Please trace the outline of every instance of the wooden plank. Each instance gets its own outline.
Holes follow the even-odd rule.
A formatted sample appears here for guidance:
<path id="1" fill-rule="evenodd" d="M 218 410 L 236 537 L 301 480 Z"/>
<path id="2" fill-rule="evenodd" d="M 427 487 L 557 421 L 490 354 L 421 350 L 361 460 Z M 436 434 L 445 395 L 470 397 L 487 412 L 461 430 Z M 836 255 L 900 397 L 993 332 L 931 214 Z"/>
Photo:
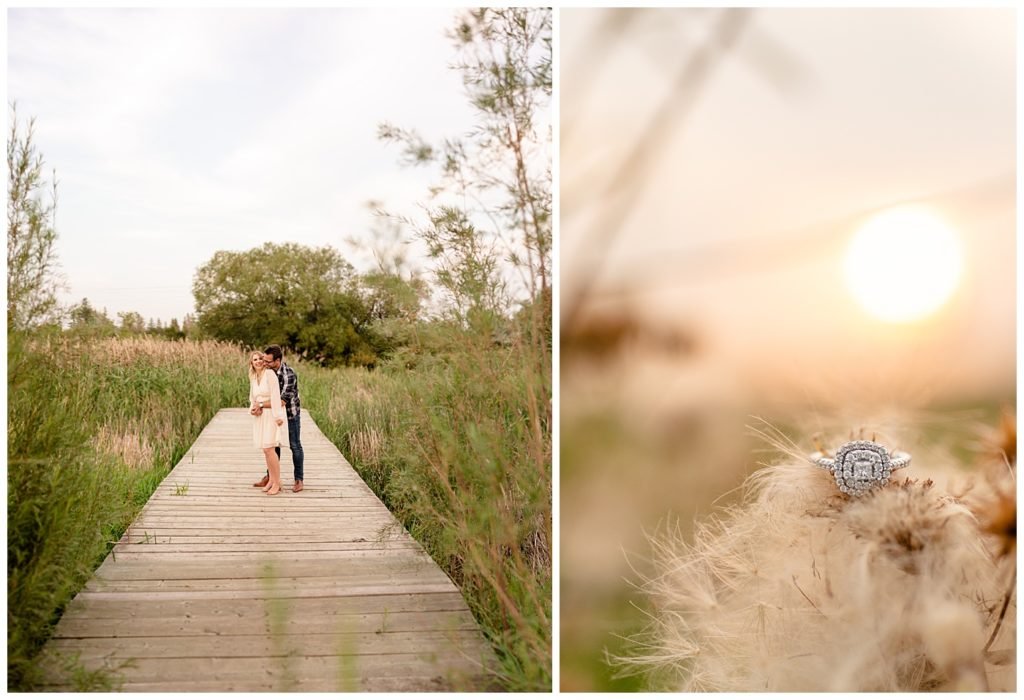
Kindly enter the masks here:
<path id="1" fill-rule="evenodd" d="M 222 657 L 179 659 L 139 659 L 113 676 L 125 679 L 121 690 L 161 689 L 166 690 L 237 690 L 258 688 L 285 692 L 302 689 L 316 689 L 334 691 L 356 691 L 392 687 L 408 690 L 494 690 L 494 678 L 488 672 L 487 662 L 477 657 L 467 657 L 456 652 L 428 651 L 410 654 L 348 655 L 234 658 Z M 88 660 L 80 665 L 90 669 L 116 669 L 123 661 L 109 660 Z M 52 653 L 43 663 L 56 668 L 56 659 Z M 48 688 L 54 690 L 68 687 L 66 683 Z"/>
<path id="2" fill-rule="evenodd" d="M 277 690 L 292 692 L 328 692 L 342 690 L 357 692 L 403 692 L 426 691 L 437 692 L 478 689 L 476 684 L 464 686 L 446 683 L 444 677 L 418 676 L 408 676 L 399 678 L 366 676 L 361 676 L 351 686 L 341 685 L 334 679 L 303 679 L 289 683 L 286 687 L 277 685 L 277 681 L 269 680 L 265 681 L 249 679 L 236 681 L 198 681 L 186 680 L 175 684 L 161 683 L 127 683 L 119 689 L 126 692 L 166 692 L 176 690 L 187 692 L 233 691 L 240 692 L 265 692 Z"/>
<path id="3" fill-rule="evenodd" d="M 321 611 L 308 611 L 301 605 L 290 605 L 281 609 L 264 603 L 258 611 L 249 606 L 238 615 L 209 614 L 200 616 L 195 614 L 137 619 L 127 626 L 121 618 L 91 618 L 77 617 L 61 620 L 54 633 L 54 638 L 167 637 L 212 635 L 217 636 L 250 635 L 267 633 L 276 627 L 282 632 L 295 635 L 346 632 L 376 633 L 382 632 L 444 631 L 449 630 L 472 631 L 477 629 L 475 620 L 468 610 L 438 611 L 384 611 L 372 613 L 340 614 L 326 614 Z"/>
<path id="4" fill-rule="evenodd" d="M 393 517 L 305 413 L 302 436 L 306 454 L 304 492 L 292 494 L 290 452 L 282 450 L 283 493 L 270 498 L 250 484 L 264 472 L 262 456 L 249 445 L 249 417 L 243 408 L 220 411 L 167 477 L 83 590 L 71 601 L 43 653 L 47 689 L 69 690 L 74 669 L 111 671 L 123 691 L 315 690 L 496 690 L 497 660 L 454 584 Z"/>
<path id="5" fill-rule="evenodd" d="M 378 574 L 337 580 L 330 577 L 317 577 L 267 580 L 263 579 L 219 579 L 159 580 L 99 582 L 90 580 L 83 592 L 98 594 L 165 594 L 170 595 L 192 593 L 208 594 L 230 592 L 265 598 L 286 597 L 295 594 L 309 594 L 337 596 L 357 590 L 365 594 L 384 593 L 392 589 L 427 590 L 452 590 L 452 584 L 436 576 L 431 580 L 416 574 L 399 575 Z"/>
<path id="6" fill-rule="evenodd" d="M 229 550 L 208 549 L 199 551 L 146 553 L 124 552 L 118 554 L 118 561 L 140 561 L 153 560 L 163 562 L 178 562 L 220 560 L 229 559 L 236 561 L 265 561 L 265 554 L 253 552 Z M 322 560 L 325 555 L 333 556 L 338 555 L 349 561 L 366 558 L 389 558 L 394 548 L 377 548 L 361 550 L 324 550 L 297 552 L 292 554 L 295 559 Z"/>
<path id="7" fill-rule="evenodd" d="M 223 526 L 219 528 L 214 526 L 185 528 L 180 528 L 155 526 L 130 528 L 127 532 L 130 542 L 141 543 L 152 542 L 157 537 L 161 542 L 168 537 L 216 537 L 221 536 L 244 537 L 264 537 L 271 542 L 285 536 L 316 539 L 322 537 L 335 537 L 342 541 L 387 541 L 404 540 L 411 537 L 392 524 L 379 525 L 359 523 L 354 524 L 343 533 L 315 532 L 306 533 L 304 527 L 285 532 L 277 528 L 235 527 Z"/>
<path id="8" fill-rule="evenodd" d="M 275 583 L 286 580 L 305 579 L 325 579 L 339 582 L 350 579 L 387 576 L 411 576 L 426 580 L 450 581 L 421 550 L 392 550 L 391 556 L 382 561 L 335 559 L 325 557 L 318 561 L 279 558 L 253 562 L 247 561 L 233 562 L 227 567 L 217 562 L 208 562 L 116 561 L 108 558 L 95 573 L 94 581 L 106 585 L 128 582 L 222 579 L 227 580 L 252 579 Z"/>
<path id="9" fill-rule="evenodd" d="M 411 542 L 386 541 L 379 543 L 343 541 L 328 541 L 295 543 L 285 542 L 269 542 L 256 538 L 251 538 L 247 544 L 217 542 L 213 543 L 198 543 L 187 541 L 157 544 L 121 544 L 118 555 L 119 560 L 124 558 L 128 554 L 150 554 L 154 555 L 167 554 L 210 552 L 238 552 L 250 554 L 266 559 L 269 553 L 285 552 L 295 556 L 325 552 L 343 553 L 368 551 L 377 552 L 384 552 L 396 549 L 415 549 L 415 544 Z M 260 545 L 256 547 L 248 545 Z"/>
<path id="10" fill-rule="evenodd" d="M 452 590 L 451 582 L 445 584 L 399 581 L 391 581 L 385 584 L 378 582 L 364 582 L 333 586 L 300 586 L 268 592 L 258 587 L 224 586 L 218 588 L 186 587 L 158 590 L 124 590 L 118 589 L 96 590 L 83 590 L 78 595 L 86 598 L 125 601 L 207 599 L 231 598 L 253 600 L 295 598 L 317 598 L 347 596 L 388 595 L 407 593 L 446 593 Z"/>
<path id="11" fill-rule="evenodd" d="M 373 526 L 385 527 L 391 525 L 392 520 L 380 514 L 320 517 L 316 514 L 305 516 L 290 516 L 286 518 L 272 515 L 256 517 L 239 517 L 230 519 L 230 529 L 252 529 L 256 531 L 271 527 L 279 531 L 299 532 L 311 529 L 321 531 L 336 532 L 348 527 L 355 528 Z M 220 527 L 219 523 L 208 518 L 195 518 L 183 516 L 177 518 L 169 517 L 147 517 L 143 516 L 135 523 L 134 528 L 154 528 L 171 527 L 178 529 L 207 529 Z"/>
<path id="12" fill-rule="evenodd" d="M 446 631 L 377 631 L 350 633 L 339 631 L 325 633 L 275 634 L 268 630 L 258 634 L 127 637 L 54 638 L 49 645 L 54 652 L 73 653 L 80 659 L 138 659 L 157 658 L 193 659 L 214 656 L 230 658 L 290 656 L 294 655 L 317 656 L 338 655 L 342 652 L 353 655 L 374 654 L 414 654 L 437 648 L 441 645 L 470 653 L 479 646 L 478 630 L 466 631 L 454 629 Z"/>
<path id="13" fill-rule="evenodd" d="M 261 614 L 267 608 L 263 600 L 235 599 L 175 599 L 160 601 L 114 601 L 82 597 L 72 601 L 68 609 L 74 616 L 65 615 L 59 624 L 63 624 L 70 618 L 141 620 L 146 618 L 176 616 L 180 618 L 220 616 L 229 619 Z M 438 611 L 450 612 L 464 610 L 465 604 L 459 593 L 449 590 L 437 593 L 394 594 L 362 596 L 351 595 L 331 598 L 305 598 L 289 607 L 296 613 L 324 616 L 348 614 L 374 614 L 387 612 Z"/>
<path id="14" fill-rule="evenodd" d="M 163 532 L 176 532 L 186 535 L 199 535 L 206 531 L 213 533 L 240 533 L 256 535 L 265 535 L 269 537 L 277 535 L 302 535 L 309 531 L 309 527 L 295 527 L 286 529 L 282 527 L 268 529 L 261 527 L 256 527 L 251 524 L 244 526 L 233 521 L 225 523 L 207 523 L 203 525 L 184 527 L 180 527 L 173 524 L 160 526 L 155 524 L 148 526 L 142 526 L 134 524 L 128 528 L 127 533 L 138 533 L 140 537 L 144 537 L 146 532 L 152 532 L 156 530 Z M 393 537 L 407 537 L 407 533 L 395 522 L 385 522 L 385 527 L 374 527 L 372 522 L 363 521 L 352 523 L 350 530 L 394 533 Z M 352 539 L 349 532 L 339 532 L 335 529 L 323 528 L 317 528 L 318 532 L 309 534 L 327 534 L 340 539 Z"/>
<path id="15" fill-rule="evenodd" d="M 249 544 L 272 543 L 285 544 L 336 543 L 340 546 L 382 547 L 399 546 L 411 543 L 418 547 L 414 540 L 406 533 L 380 541 L 349 537 L 342 539 L 336 534 L 281 534 L 277 533 L 255 534 L 246 533 L 234 535 L 221 532 L 211 535 L 184 534 L 172 535 L 161 529 L 159 536 L 152 534 L 148 538 L 141 534 L 123 537 L 117 551 L 125 550 L 144 545 L 199 544 L 213 543 L 220 544 Z"/>

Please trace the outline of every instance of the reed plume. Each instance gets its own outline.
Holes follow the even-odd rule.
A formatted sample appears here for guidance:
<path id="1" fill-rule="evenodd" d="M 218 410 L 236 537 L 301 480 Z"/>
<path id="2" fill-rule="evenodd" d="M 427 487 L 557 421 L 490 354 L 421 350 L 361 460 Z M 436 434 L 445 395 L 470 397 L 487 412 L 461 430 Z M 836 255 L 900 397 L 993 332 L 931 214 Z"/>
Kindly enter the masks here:
<path id="1" fill-rule="evenodd" d="M 897 481 L 858 499 L 839 493 L 829 472 L 813 467 L 802 448 L 771 427 L 756 429 L 783 457 L 749 476 L 738 503 L 697 524 L 692 537 L 686 538 L 677 524 L 653 536 L 653 572 L 641 585 L 651 604 L 649 629 L 634 639 L 633 653 L 613 661 L 626 673 L 647 673 L 651 689 L 690 691 L 834 691 L 1015 690 L 1015 614 L 1015 504 L 1012 467 L 1006 463 L 999 477 L 973 478 L 958 471 L 952 455 L 925 454 Z M 1012 530 L 1013 546 L 1006 544 Z"/>

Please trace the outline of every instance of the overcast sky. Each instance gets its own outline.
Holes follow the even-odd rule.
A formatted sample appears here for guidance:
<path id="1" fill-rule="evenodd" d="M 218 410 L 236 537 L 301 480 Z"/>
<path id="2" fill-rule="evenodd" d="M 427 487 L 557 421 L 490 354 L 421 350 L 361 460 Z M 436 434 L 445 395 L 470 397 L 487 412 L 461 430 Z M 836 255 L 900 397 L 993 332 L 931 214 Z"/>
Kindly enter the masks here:
<path id="1" fill-rule="evenodd" d="M 8 101 L 17 101 L 19 117 L 37 117 L 36 143 L 59 179 L 58 254 L 70 288 L 65 301 L 87 298 L 115 318 L 118 311 L 138 311 L 146 319 L 180 317 L 193 310 L 191 287 L 194 271 L 218 250 L 245 250 L 270 241 L 335 246 L 361 270 L 369 267 L 370 258 L 346 245 L 348 237 L 364 235 L 374 222 L 365 205 L 373 198 L 399 213 L 415 214 L 432 180 L 430 172 L 399 167 L 396 147 L 376 140 L 377 125 L 383 121 L 417 129 L 431 140 L 464 134 L 472 123 L 459 74 L 448 67 L 457 57 L 446 34 L 456 10 L 259 9 L 229 10 L 11 9 L 8 15 Z"/>

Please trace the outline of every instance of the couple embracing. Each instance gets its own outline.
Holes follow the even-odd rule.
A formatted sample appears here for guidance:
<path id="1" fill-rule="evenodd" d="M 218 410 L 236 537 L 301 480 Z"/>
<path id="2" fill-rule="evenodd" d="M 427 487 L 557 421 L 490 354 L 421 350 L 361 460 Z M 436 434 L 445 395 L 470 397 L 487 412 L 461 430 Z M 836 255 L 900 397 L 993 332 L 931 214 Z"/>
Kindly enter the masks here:
<path id="1" fill-rule="evenodd" d="M 276 495 L 282 488 L 280 477 L 280 448 L 283 426 L 287 420 L 288 440 L 293 459 L 294 473 L 293 493 L 303 491 L 303 451 L 300 439 L 300 407 L 297 378 L 293 369 L 283 362 L 283 354 L 279 345 L 271 345 L 262 352 L 251 352 L 248 374 L 250 381 L 250 414 L 254 417 L 253 430 L 253 445 L 263 451 L 267 466 L 267 474 L 252 486 L 259 487 L 268 495 Z"/>

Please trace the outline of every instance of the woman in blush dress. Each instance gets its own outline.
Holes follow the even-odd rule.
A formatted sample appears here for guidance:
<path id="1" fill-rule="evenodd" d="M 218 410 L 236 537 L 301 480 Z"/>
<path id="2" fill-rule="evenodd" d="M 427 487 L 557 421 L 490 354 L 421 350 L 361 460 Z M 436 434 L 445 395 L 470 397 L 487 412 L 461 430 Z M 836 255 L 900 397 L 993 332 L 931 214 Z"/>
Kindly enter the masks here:
<path id="1" fill-rule="evenodd" d="M 253 433 L 254 446 L 262 450 L 264 454 L 270 479 L 262 490 L 269 495 L 276 495 L 281 490 L 280 473 L 280 461 L 274 450 L 281 444 L 281 428 L 285 420 L 285 410 L 281 400 L 279 384 L 275 372 L 266 370 L 263 352 L 252 352 L 250 358 L 249 370 L 250 388 L 250 413 L 254 416 Z M 265 411 L 261 406 L 267 402 L 271 408 Z"/>

